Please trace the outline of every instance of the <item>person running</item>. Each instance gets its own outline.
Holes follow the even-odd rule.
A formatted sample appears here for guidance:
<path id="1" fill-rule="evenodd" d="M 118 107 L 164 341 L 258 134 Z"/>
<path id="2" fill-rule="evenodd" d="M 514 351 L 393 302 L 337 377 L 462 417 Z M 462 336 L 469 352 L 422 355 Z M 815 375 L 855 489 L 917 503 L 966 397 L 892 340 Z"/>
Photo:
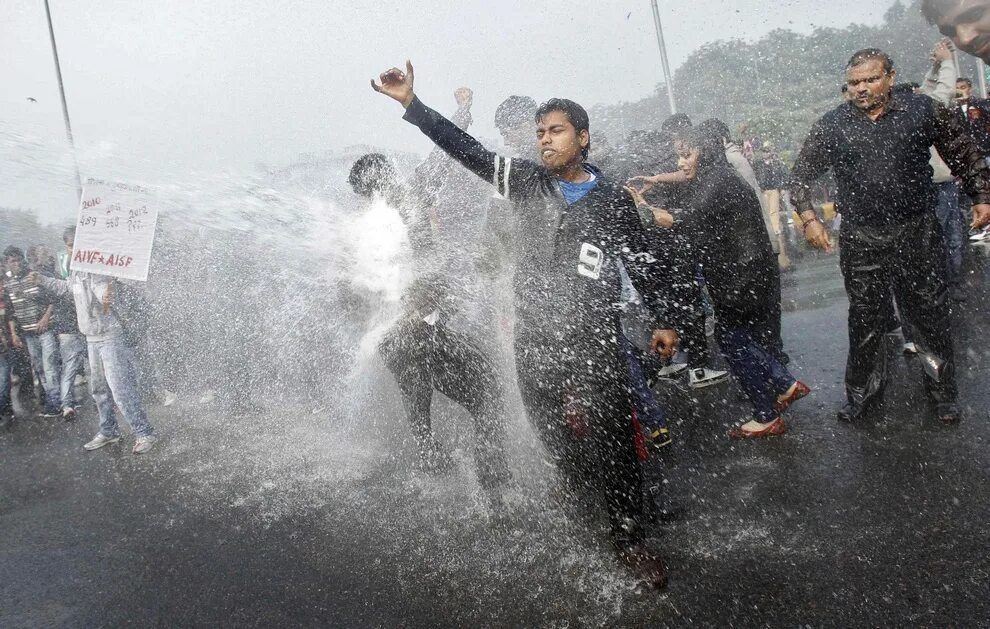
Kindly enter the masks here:
<path id="1" fill-rule="evenodd" d="M 761 215 L 774 253 L 779 259 L 782 250 L 778 230 L 772 223 L 772 214 L 768 212 L 763 193 L 754 171 L 748 160 L 743 156 L 742 151 L 731 139 L 729 127 L 719 119 L 709 119 L 699 124 L 697 128 L 725 147 L 726 159 L 740 178 L 748 184 L 757 196 L 761 205 Z M 781 332 L 782 318 L 780 285 L 778 279 L 776 292 L 772 295 L 770 304 L 772 315 L 769 326 L 759 340 L 763 346 L 770 350 L 778 361 L 785 365 L 789 363 L 789 357 L 784 350 Z M 779 269 L 786 265 L 778 264 Z"/>
<path id="2" fill-rule="evenodd" d="M 679 166 L 689 186 L 688 207 L 676 214 L 648 205 L 639 189 L 627 187 L 639 207 L 652 212 L 659 225 L 679 231 L 702 267 L 716 315 L 716 337 L 733 374 L 753 406 L 752 418 L 729 431 L 731 437 L 741 439 L 783 434 L 787 429 L 782 414 L 791 404 L 809 393 L 809 388 L 792 376 L 774 354 L 772 334 L 767 332 L 774 327 L 780 292 L 779 270 L 762 217 L 760 202 L 754 190 L 739 177 L 727 161 L 722 140 L 703 130 L 696 128 L 681 134 L 678 139 Z"/>
<path id="3" fill-rule="evenodd" d="M 569 475 L 573 469 L 574 434 L 565 416 L 581 415 L 597 454 L 597 478 L 605 496 L 613 540 L 620 559 L 656 588 L 666 584 L 666 570 L 661 559 L 647 546 L 641 522 L 643 508 L 641 471 L 635 447 L 625 369 L 618 346 L 619 260 L 623 262 L 645 299 L 653 300 L 657 293 L 648 284 L 649 265 L 642 255 L 642 225 L 630 198 L 585 161 L 591 141 L 587 112 L 577 104 L 564 98 L 547 101 L 535 112 L 536 136 L 541 163 L 502 157 L 484 148 L 479 142 L 421 102 L 415 94 L 413 66 L 407 61 L 405 73 L 394 67 L 380 75 L 380 84 L 371 81 L 372 88 L 404 105 L 404 119 L 416 126 L 439 147 L 512 201 L 519 223 L 518 261 L 514 278 L 516 321 L 514 344 L 519 385 L 527 415 L 562 472 Z M 676 347 L 676 332 L 659 324 L 651 339 L 652 347 L 662 346 L 669 355 Z M 663 304 L 655 304 L 654 312 L 663 312 Z"/>
<path id="4" fill-rule="evenodd" d="M 791 198 L 801 217 L 807 242 L 829 252 L 833 242 L 810 202 L 810 186 L 830 169 L 836 174 L 837 206 L 842 208 L 840 264 L 849 301 L 848 329 L 849 349 L 845 379 L 847 402 L 838 413 L 839 420 L 850 421 L 867 417 L 880 403 L 886 379 L 885 312 L 893 294 L 911 328 L 918 351 L 937 369 L 925 373 L 924 384 L 937 418 L 946 424 L 959 421 L 954 353 L 950 326 L 945 244 L 935 211 L 937 196 L 929 163 L 932 144 L 964 185 L 973 202 L 973 228 L 990 222 L 990 173 L 984 156 L 952 110 L 926 96 L 907 91 L 892 92 L 896 77 L 892 59 L 884 52 L 873 48 L 857 51 L 846 64 L 846 80 L 851 99 L 824 115 L 813 126 L 792 169 Z"/>

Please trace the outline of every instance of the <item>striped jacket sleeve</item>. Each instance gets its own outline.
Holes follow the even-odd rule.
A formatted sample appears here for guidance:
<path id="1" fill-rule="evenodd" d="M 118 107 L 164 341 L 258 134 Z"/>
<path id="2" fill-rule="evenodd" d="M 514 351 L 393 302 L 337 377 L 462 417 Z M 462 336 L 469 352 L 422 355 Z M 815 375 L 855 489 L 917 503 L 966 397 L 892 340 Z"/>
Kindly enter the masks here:
<path id="1" fill-rule="evenodd" d="M 473 137 L 437 112 L 424 104 L 416 97 L 406 110 L 403 118 L 416 126 L 440 148 L 457 161 L 484 180 L 491 182 L 498 194 L 511 200 L 517 200 L 520 196 L 519 183 L 524 172 L 532 172 L 533 164 L 526 161 L 503 157 L 487 149 Z"/>

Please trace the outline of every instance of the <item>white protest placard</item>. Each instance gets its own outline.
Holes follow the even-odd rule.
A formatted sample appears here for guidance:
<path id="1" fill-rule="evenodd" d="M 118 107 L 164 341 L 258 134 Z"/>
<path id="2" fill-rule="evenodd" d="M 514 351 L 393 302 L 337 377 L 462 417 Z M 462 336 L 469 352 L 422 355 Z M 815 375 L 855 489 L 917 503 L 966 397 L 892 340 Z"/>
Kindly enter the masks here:
<path id="1" fill-rule="evenodd" d="M 70 268 L 72 270 L 142 281 L 147 280 L 158 215 L 157 204 L 150 192 L 137 186 L 89 180 L 83 189 Z"/>

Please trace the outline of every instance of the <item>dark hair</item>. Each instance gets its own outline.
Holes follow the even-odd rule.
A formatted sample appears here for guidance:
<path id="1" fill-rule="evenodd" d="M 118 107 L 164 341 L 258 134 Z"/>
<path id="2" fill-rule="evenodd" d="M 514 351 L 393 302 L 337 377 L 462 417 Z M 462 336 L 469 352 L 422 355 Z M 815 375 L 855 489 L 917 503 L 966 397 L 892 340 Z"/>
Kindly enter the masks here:
<path id="1" fill-rule="evenodd" d="M 537 123 L 546 115 L 552 112 L 560 112 L 564 113 L 577 132 L 585 131 L 589 131 L 589 144 L 582 149 L 582 157 L 586 158 L 591 149 L 590 136 L 590 123 L 588 115 L 585 109 L 580 105 L 575 102 L 568 99 L 556 98 L 552 98 L 539 106 L 535 113 L 534 119 Z"/>
<path id="2" fill-rule="evenodd" d="M 71 238 L 74 242 L 76 231 L 76 225 L 70 225 L 63 231 L 62 238 L 63 242 L 67 242 Z"/>
<path id="3" fill-rule="evenodd" d="M 19 248 L 13 245 L 7 247 L 4 251 L 4 260 L 11 257 L 20 258 L 18 259 L 24 260 L 25 256 L 23 251 Z"/>
<path id="4" fill-rule="evenodd" d="M 957 78 L 956 83 L 961 83 L 959 82 L 965 83 L 969 86 L 972 87 L 972 81 L 968 78 L 964 77 L 961 77 Z"/>
<path id="5" fill-rule="evenodd" d="M 930 24 L 935 24 L 949 9 L 958 4 L 958 0 L 923 0 L 921 7 L 921 11 L 923 15 Z"/>
<path id="6" fill-rule="evenodd" d="M 708 170 L 722 166 L 728 166 L 722 141 L 703 129 L 699 127 L 686 129 L 677 135 L 676 140 L 699 150 L 698 170 Z"/>
<path id="7" fill-rule="evenodd" d="M 882 62 L 884 72 L 888 74 L 894 70 L 894 62 L 888 54 L 876 48 L 867 48 L 855 52 L 850 58 L 846 66 L 846 69 L 852 68 L 871 61 L 878 60 Z"/>
<path id="8" fill-rule="evenodd" d="M 508 97 L 496 108 L 494 120 L 495 126 L 500 130 L 516 126 L 522 123 L 528 123 L 532 118 L 537 107 L 535 100 L 530 97 L 526 96 L 513 95 Z"/>
<path id="9" fill-rule="evenodd" d="M 670 133 L 676 133 L 692 127 L 692 122 L 689 116 L 683 113 L 676 113 L 664 120 L 661 124 L 661 130 Z"/>
<path id="10" fill-rule="evenodd" d="M 370 196 L 375 192 L 385 193 L 398 182 L 398 175 L 395 168 L 384 154 L 376 153 L 370 153 L 362 156 L 353 164 L 348 177 L 348 182 L 356 194 L 364 196 Z"/>
<path id="11" fill-rule="evenodd" d="M 711 136 L 719 141 L 726 142 L 731 140 L 731 132 L 728 126 L 722 120 L 715 118 L 710 118 L 697 125 L 696 129 Z"/>

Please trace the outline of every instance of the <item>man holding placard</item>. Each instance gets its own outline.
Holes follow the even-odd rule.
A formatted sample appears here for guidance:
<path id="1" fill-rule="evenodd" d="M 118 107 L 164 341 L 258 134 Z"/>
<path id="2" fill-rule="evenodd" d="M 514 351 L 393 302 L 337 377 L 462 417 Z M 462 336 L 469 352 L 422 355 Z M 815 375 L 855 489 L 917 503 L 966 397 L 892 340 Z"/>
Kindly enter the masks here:
<path id="1" fill-rule="evenodd" d="M 83 446 L 86 450 L 95 450 L 120 440 L 115 408 L 119 406 L 135 437 L 133 454 L 147 453 L 154 445 L 153 429 L 142 402 L 137 372 L 125 336 L 125 323 L 114 305 L 114 294 L 120 291 L 117 278 L 145 281 L 147 277 L 158 212 L 143 189 L 121 184 L 109 184 L 90 180 L 83 191 L 68 279 L 62 280 L 32 274 L 33 281 L 58 296 L 71 295 L 75 302 L 79 331 L 86 336 L 91 371 L 89 386 L 99 412 L 100 428 L 96 436 Z"/>
<path id="2" fill-rule="evenodd" d="M 144 454 L 154 446 L 153 430 L 142 402 L 136 373 L 125 339 L 123 323 L 113 307 L 114 278 L 85 272 L 72 271 L 68 280 L 53 279 L 34 273 L 32 279 L 45 289 L 59 296 L 73 295 L 75 303 L 79 330 L 86 336 L 91 372 L 89 382 L 90 391 L 96 403 L 100 420 L 100 430 L 94 438 L 83 446 L 87 450 L 94 450 L 119 441 L 120 435 L 116 417 L 116 405 L 121 408 L 124 418 L 136 438 L 133 450 L 134 454 Z"/>

